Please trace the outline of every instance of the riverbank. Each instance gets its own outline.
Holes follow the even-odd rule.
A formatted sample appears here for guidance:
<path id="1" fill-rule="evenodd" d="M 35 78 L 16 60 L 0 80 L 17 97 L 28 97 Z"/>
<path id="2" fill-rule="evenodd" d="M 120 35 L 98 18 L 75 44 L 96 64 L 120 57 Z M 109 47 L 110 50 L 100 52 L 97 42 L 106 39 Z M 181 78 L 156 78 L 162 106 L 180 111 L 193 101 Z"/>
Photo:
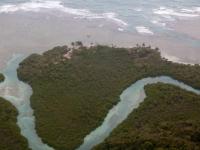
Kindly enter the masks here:
<path id="1" fill-rule="evenodd" d="M 11 123 L 13 124 L 13 130 L 12 128 L 13 133 L 9 133 L 9 130 L 5 131 L 4 135 L 5 134 L 10 134 L 8 137 L 14 135 L 12 134 L 16 134 L 19 135 L 19 128 L 20 130 L 20 136 L 15 139 L 20 141 L 17 145 L 17 143 L 12 145 L 14 147 L 15 145 L 18 146 L 18 144 L 23 146 L 25 147 L 26 146 L 33 150 L 51 150 L 53 149 L 47 146 L 49 145 L 45 145 L 38 136 L 35 130 L 35 118 L 33 114 L 33 111 L 30 105 L 30 97 L 32 94 L 32 90 L 30 86 L 18 80 L 17 71 L 19 64 L 24 58 L 23 56 L 19 54 L 15 54 L 7 63 L 6 67 L 1 71 L 5 78 L 4 82 L 0 83 L 0 96 L 4 98 L 4 101 L 7 101 L 11 103 L 15 108 L 17 113 L 15 115 L 15 122 Z M 2 113 L 2 117 L 9 114 L 9 110 L 3 114 Z M 5 150 L 10 145 L 6 144 L 8 145 L 3 145 Z M 24 141 L 24 145 L 20 140 L 26 138 L 26 141 Z M 9 143 L 9 142 L 8 138 L 3 142 Z M 0 130 L 4 130 L 2 126 Z M 7 123 L 6 119 L 4 122 Z M 14 129 L 15 126 L 16 129 Z"/>
<path id="2" fill-rule="evenodd" d="M 160 77 L 148 78 L 144 78 L 134 83 L 129 87 L 123 91 L 123 92 L 120 96 L 120 100 L 118 104 L 116 105 L 110 110 L 109 111 L 102 124 L 88 135 L 84 138 L 84 143 L 76 150 L 90 150 L 97 145 L 103 142 L 112 132 L 117 127 L 125 120 L 129 120 L 128 116 L 130 116 L 131 112 L 132 112 L 138 109 L 141 109 L 140 103 L 142 103 L 147 97 L 144 87 L 152 85 L 150 84 L 155 84 L 160 83 L 173 85 L 182 89 L 186 92 L 192 92 L 197 95 L 200 96 L 200 91 L 193 88 L 183 83 L 166 76 L 158 76 Z M 124 144 L 123 146 L 116 146 L 116 149 L 128 149 L 131 147 L 137 149 L 142 149 L 142 146 L 138 146 L 138 148 L 135 147 L 134 144 L 132 146 L 128 145 Z M 108 149 L 112 149 L 110 145 L 109 146 L 105 146 L 102 150 L 107 148 Z M 123 130 L 127 130 L 130 128 L 126 128 Z M 150 122 L 154 121 L 150 119 L 149 122 Z M 143 136 L 144 135 L 146 134 L 142 132 Z M 136 140 L 134 136 L 135 141 L 132 143 L 136 142 Z M 184 113 L 188 113 L 185 110 Z M 128 141 L 124 140 L 128 144 Z M 154 144 L 158 144 L 158 142 Z M 162 104 L 161 106 L 158 107 L 162 107 Z M 160 115 L 158 118 L 161 117 Z M 158 134 L 160 133 L 155 132 Z M 117 136 L 118 137 L 113 137 L 115 138 L 119 137 Z M 136 133 L 135 136 L 137 136 Z M 154 94 L 156 93 L 151 93 Z"/>
<path id="3" fill-rule="evenodd" d="M 107 113 L 119 100 L 119 96 L 125 88 L 129 86 L 134 82 L 145 77 L 154 76 L 167 75 L 194 87 L 195 88 L 200 88 L 200 66 L 198 65 L 192 66 L 173 63 L 161 58 L 160 53 L 155 49 L 148 47 L 141 46 L 133 48 L 119 48 L 104 46 L 100 46 L 86 47 L 82 46 L 74 49 L 70 60 L 64 57 L 71 49 L 66 46 L 61 47 L 57 47 L 44 53 L 43 55 L 33 54 L 22 62 L 18 70 L 18 74 L 21 80 L 30 84 L 34 92 L 31 98 L 31 105 L 35 111 L 36 121 L 36 128 L 39 135 L 45 143 L 47 143 L 56 149 L 73 149 L 78 148 L 83 141 L 84 137 L 101 124 Z"/>
<path id="4" fill-rule="evenodd" d="M 11 150 L 15 149 L 22 150 L 29 150 L 27 141 L 20 133 L 19 127 L 17 125 L 17 117 L 18 113 L 16 109 L 13 105 L 2 98 L 0 98 L 0 140 L 0 149 L 5 150 Z"/>
<path id="5" fill-rule="evenodd" d="M 161 149 L 165 150 L 170 149 L 200 149 L 199 139 L 200 129 L 200 119 L 199 115 L 200 111 L 199 107 L 200 105 L 200 96 L 171 85 L 159 83 L 158 84 L 150 85 L 146 86 L 145 89 L 147 96 L 137 109 L 135 109 L 123 123 L 119 125 L 105 141 L 94 148 L 94 150 L 118 150 L 122 149 L 126 150 L 131 149 Z"/>

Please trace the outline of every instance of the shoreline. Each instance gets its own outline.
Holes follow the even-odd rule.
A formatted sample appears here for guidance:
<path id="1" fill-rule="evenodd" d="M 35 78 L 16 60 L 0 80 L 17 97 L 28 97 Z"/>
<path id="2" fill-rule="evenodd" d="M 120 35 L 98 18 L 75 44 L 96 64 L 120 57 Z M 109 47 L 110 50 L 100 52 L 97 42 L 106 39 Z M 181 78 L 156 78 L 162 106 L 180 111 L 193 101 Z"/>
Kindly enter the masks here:
<path id="1" fill-rule="evenodd" d="M 0 20 L 2 20 L 0 23 L 0 68 L 4 67 L 7 60 L 11 57 L 13 53 L 22 53 L 26 55 L 33 53 L 41 53 L 56 46 L 61 45 L 68 45 L 72 42 L 77 41 L 82 41 L 86 45 L 90 45 L 90 43 L 108 45 L 115 45 L 119 47 L 133 47 L 137 45 L 135 44 L 140 44 L 144 43 L 153 47 L 157 47 L 160 49 L 162 57 L 165 57 L 172 61 L 180 63 L 193 64 L 200 64 L 200 46 L 198 43 L 199 39 L 190 40 L 190 39 L 186 40 L 184 43 L 180 37 L 171 37 L 166 33 L 159 33 L 152 35 L 137 34 L 137 31 L 119 30 L 120 27 L 114 23 L 104 20 L 100 20 L 76 19 L 71 15 L 54 14 L 50 13 L 42 12 L 44 13 L 28 13 L 4 14 L 0 14 Z M 173 26 L 178 33 L 180 31 L 175 28 L 179 28 L 183 21 L 179 22 L 173 22 Z M 176 61 L 173 60 L 177 57 Z"/>

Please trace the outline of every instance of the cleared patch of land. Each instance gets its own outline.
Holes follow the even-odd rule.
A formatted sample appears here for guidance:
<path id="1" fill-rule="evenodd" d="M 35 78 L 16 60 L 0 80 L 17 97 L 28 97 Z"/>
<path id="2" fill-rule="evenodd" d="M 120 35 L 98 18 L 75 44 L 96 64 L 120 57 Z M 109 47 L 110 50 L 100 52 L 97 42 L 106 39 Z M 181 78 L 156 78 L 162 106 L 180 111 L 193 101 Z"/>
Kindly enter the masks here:
<path id="1" fill-rule="evenodd" d="M 136 81 L 145 77 L 163 75 L 167 75 L 172 77 L 196 88 L 200 88 L 200 66 L 198 65 L 193 66 L 177 64 L 173 63 L 161 58 L 159 51 L 150 47 L 140 46 L 133 48 L 120 48 L 104 46 L 93 46 L 88 48 L 81 45 L 79 47 L 73 48 L 73 53 L 69 59 L 63 56 L 71 50 L 68 46 L 57 47 L 44 53 L 43 55 L 34 54 L 30 56 L 21 63 L 18 72 L 19 78 L 24 81 L 30 84 L 33 89 L 33 94 L 31 98 L 31 105 L 35 111 L 36 121 L 36 128 L 39 135 L 48 144 L 58 150 L 67 149 L 72 150 L 78 147 L 83 141 L 84 137 L 101 124 L 101 123 L 108 112 L 119 100 L 119 96 L 122 92 L 126 88 Z"/>
<path id="2" fill-rule="evenodd" d="M 20 131 L 16 123 L 17 121 L 16 116 L 17 118 L 17 111 L 14 106 L 5 100 L 1 98 L 0 99 L 0 149 L 3 150 L 29 150 L 27 142 L 25 138 L 21 136 Z"/>
<path id="3" fill-rule="evenodd" d="M 194 94 L 186 91 L 174 86 L 165 84 L 157 83 L 159 84 L 149 85 L 145 87 L 147 97 L 143 103 L 141 103 L 139 108 L 133 111 L 126 121 L 125 121 L 115 129 L 109 137 L 101 144 L 94 148 L 94 150 L 134 150 L 152 150 L 156 149 L 161 150 L 193 150 L 200 149 L 200 115 L 199 117 L 200 109 L 200 96 Z"/>

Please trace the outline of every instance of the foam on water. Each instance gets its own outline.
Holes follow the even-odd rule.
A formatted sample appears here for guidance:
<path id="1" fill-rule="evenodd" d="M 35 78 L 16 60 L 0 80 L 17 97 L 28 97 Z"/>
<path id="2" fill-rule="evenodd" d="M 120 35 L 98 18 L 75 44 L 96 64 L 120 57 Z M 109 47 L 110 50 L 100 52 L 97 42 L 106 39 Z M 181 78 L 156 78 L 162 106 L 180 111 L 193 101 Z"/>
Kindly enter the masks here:
<path id="1" fill-rule="evenodd" d="M 8 4 L 0 6 L 0 13 L 12 13 L 20 11 L 27 12 L 38 12 L 48 10 L 54 10 L 63 12 L 69 14 L 77 16 L 76 18 L 80 18 L 95 19 L 106 19 L 115 23 L 120 26 L 124 27 L 128 26 L 128 23 L 118 18 L 117 19 L 117 14 L 113 12 L 99 13 L 94 13 L 87 9 L 77 9 L 64 6 L 62 2 L 61 1 L 57 1 L 39 0 L 31 0 L 33 1 L 23 3 L 13 4 Z"/>
<path id="2" fill-rule="evenodd" d="M 165 27 L 166 25 L 166 23 L 162 22 L 159 20 L 153 20 L 151 21 L 154 25 L 155 24 L 159 26 Z"/>
<path id="3" fill-rule="evenodd" d="M 199 17 L 200 15 L 200 11 L 199 13 L 198 8 L 190 9 L 183 8 L 180 10 L 174 10 L 170 8 L 163 7 L 159 7 L 161 8 L 155 9 L 153 10 L 154 14 L 156 14 L 166 17 L 164 16 L 169 16 L 174 17 L 172 16 L 179 17 Z"/>
<path id="4" fill-rule="evenodd" d="M 11 14 L 17 12 L 39 12 L 56 11 L 68 14 L 73 15 L 75 19 L 80 18 L 95 20 L 100 19 L 109 21 L 115 23 L 118 27 L 116 29 L 122 28 L 127 31 L 135 32 L 134 29 L 138 26 L 147 26 L 158 31 L 157 28 L 160 28 L 158 32 L 166 32 L 169 28 L 167 23 L 179 19 L 192 19 L 200 17 L 200 4 L 197 0 L 193 0 L 190 2 L 183 0 L 180 3 L 174 0 L 170 1 L 155 0 L 141 1 L 133 1 L 129 0 L 125 1 L 118 0 L 98 1 L 87 0 L 87 1 L 76 0 L 72 1 L 68 0 L 13 0 L 12 2 L 8 0 L 4 0 L 0 6 L 0 14 L 7 13 Z M 147 31 L 149 32 L 145 34 L 142 35 L 153 35 L 152 32 Z"/>
<path id="5" fill-rule="evenodd" d="M 142 34 L 153 35 L 154 34 L 153 31 L 152 31 L 147 27 L 141 26 L 137 26 L 136 29 L 138 33 Z"/>

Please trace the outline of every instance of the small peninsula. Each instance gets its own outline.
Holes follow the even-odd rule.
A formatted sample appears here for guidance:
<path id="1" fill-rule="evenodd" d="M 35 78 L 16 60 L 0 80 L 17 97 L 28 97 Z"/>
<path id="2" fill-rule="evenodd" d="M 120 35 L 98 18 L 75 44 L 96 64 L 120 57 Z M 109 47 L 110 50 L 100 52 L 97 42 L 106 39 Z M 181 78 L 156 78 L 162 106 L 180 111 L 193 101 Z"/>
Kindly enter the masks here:
<path id="1" fill-rule="evenodd" d="M 96 46 L 86 47 L 79 42 L 72 45 L 74 47 L 62 46 L 56 47 L 46 52 L 41 55 L 37 54 L 33 54 L 20 63 L 18 70 L 18 75 L 21 80 L 29 84 L 33 90 L 33 94 L 31 98 L 31 105 L 34 110 L 34 114 L 36 118 L 36 130 L 44 142 L 58 150 L 68 149 L 71 150 L 78 148 L 83 142 L 84 137 L 101 124 L 110 109 L 119 102 L 119 96 L 122 92 L 126 88 L 136 81 L 146 77 L 153 77 L 162 75 L 166 75 L 190 85 L 195 88 L 200 89 L 200 65 L 193 66 L 173 63 L 161 57 L 159 50 L 144 45 L 131 48 L 122 48 L 99 45 Z M 150 106 L 155 104 L 158 107 L 163 107 L 169 103 L 173 105 L 172 110 L 184 106 L 190 101 L 195 101 L 193 105 L 198 104 L 197 100 L 199 97 L 183 91 L 172 86 L 158 84 L 146 88 L 150 98 L 143 103 L 153 103 Z M 128 123 L 124 122 L 125 125 L 118 127 L 106 142 L 116 134 L 116 138 L 121 138 L 120 132 L 126 129 L 128 136 L 133 136 L 130 134 L 135 132 L 129 132 L 129 128 L 125 129 L 124 126 L 128 126 L 132 115 L 134 116 L 135 110 L 127 120 Z M 178 107 L 179 97 L 184 97 L 187 101 Z M 152 145 L 162 139 L 157 138 L 156 141 L 148 141 L 147 145 Z M 135 114 L 139 116 L 146 112 L 141 104 L 141 113 Z M 109 145 L 110 142 L 101 144 L 97 149 Z M 156 119 L 160 120 L 163 117 L 159 114 L 158 117 L 152 120 L 152 125 Z M 172 143 L 176 143 L 176 138 L 172 138 L 168 144 Z M 158 97 L 168 89 L 164 98 Z M 146 117 L 151 116 L 152 118 L 158 114 L 149 113 Z M 174 112 L 168 111 L 166 117 L 173 115 Z M 200 117 L 194 115 L 194 120 L 198 122 Z M 170 127 L 173 122 L 169 119 L 167 124 Z M 184 111 L 183 107 L 183 116 L 187 116 L 188 111 Z M 179 125 L 178 113 L 175 122 Z M 143 126 L 136 126 L 135 129 L 144 128 Z M 145 122 L 145 116 L 140 119 Z M 110 141 L 111 147 L 116 148 Z M 146 132 L 139 133 L 144 136 Z M 152 128 L 147 128 L 150 133 Z M 167 137 L 169 135 L 162 131 Z M 156 92 L 151 95 L 151 91 Z M 193 112 L 188 112 L 192 114 L 189 114 L 193 116 Z M 180 94 L 176 95 L 177 90 Z M 158 131 L 155 136 L 159 135 Z M 134 135 L 131 140 L 135 139 Z M 161 105 L 162 101 L 161 100 L 165 103 Z M 150 135 L 149 139 L 153 138 Z M 183 119 L 186 123 L 188 121 Z M 155 96 L 155 98 L 150 96 Z M 168 103 L 168 98 L 170 98 Z"/>

